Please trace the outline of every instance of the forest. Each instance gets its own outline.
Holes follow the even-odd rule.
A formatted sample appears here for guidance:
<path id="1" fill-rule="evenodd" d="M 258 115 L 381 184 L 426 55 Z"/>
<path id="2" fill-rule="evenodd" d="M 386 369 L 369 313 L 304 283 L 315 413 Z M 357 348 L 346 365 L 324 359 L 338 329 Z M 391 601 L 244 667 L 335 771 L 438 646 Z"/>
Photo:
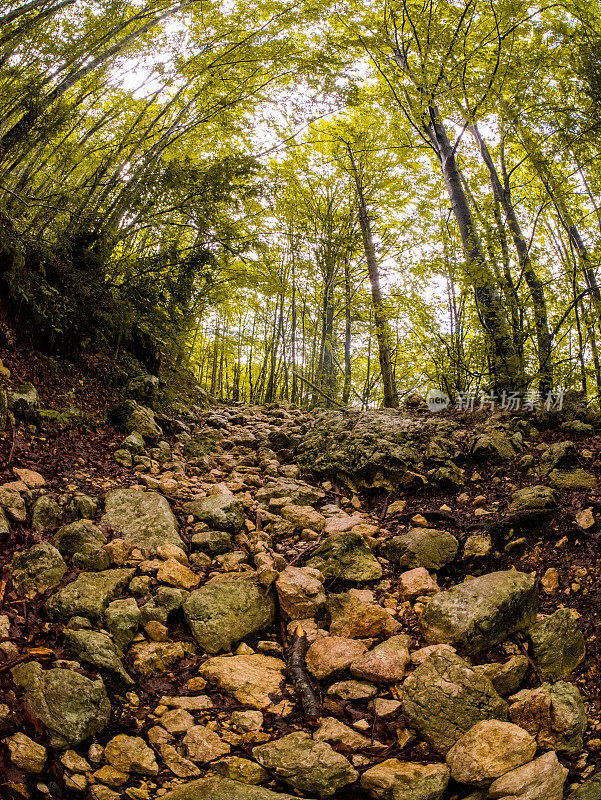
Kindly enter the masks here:
<path id="1" fill-rule="evenodd" d="M 601 16 L 597 0 L 535 4 L 512 0 L 395 0 L 391 2 L 246 0 L 131 0 L 9 0 L 0 20 L 0 283 L 39 344 L 50 350 L 102 349 L 114 356 L 137 342 L 153 372 L 183 364 L 214 397 L 258 403 L 283 399 L 299 406 L 395 406 L 412 392 L 435 388 L 456 399 L 466 393 L 510 392 L 538 396 L 575 387 L 594 399 L 601 395 L 601 293 L 597 277 L 601 228 L 600 108 L 601 100 Z"/>

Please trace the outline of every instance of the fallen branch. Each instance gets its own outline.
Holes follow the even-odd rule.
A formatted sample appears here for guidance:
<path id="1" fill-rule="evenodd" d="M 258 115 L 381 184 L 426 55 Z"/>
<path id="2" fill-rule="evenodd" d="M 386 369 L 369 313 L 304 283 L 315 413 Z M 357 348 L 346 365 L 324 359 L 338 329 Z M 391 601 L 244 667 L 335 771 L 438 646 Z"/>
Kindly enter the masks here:
<path id="1" fill-rule="evenodd" d="M 307 647 L 306 633 L 300 624 L 296 626 L 288 652 L 287 666 L 289 676 L 294 686 L 301 703 L 306 722 L 311 726 L 318 726 L 321 721 L 321 705 L 307 672 L 305 659 Z"/>

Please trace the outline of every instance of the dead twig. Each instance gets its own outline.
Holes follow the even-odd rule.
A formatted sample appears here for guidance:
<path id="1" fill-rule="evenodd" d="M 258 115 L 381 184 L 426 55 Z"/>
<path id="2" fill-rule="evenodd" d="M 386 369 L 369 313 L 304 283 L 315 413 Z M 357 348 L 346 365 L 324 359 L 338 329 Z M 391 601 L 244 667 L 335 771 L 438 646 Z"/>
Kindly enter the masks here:
<path id="1" fill-rule="evenodd" d="M 294 686 L 301 703 L 305 719 L 309 725 L 315 727 L 321 723 L 321 706 L 306 669 L 306 663 L 305 659 L 307 648 L 307 642 L 306 633 L 300 624 L 296 626 L 288 652 L 287 665 L 289 676 Z"/>

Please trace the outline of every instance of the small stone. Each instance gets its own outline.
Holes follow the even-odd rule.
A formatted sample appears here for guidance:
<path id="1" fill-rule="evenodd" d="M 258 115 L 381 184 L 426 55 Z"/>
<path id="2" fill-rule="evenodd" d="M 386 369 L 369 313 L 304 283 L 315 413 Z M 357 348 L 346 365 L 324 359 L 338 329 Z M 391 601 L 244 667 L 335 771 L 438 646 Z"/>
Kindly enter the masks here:
<path id="1" fill-rule="evenodd" d="M 378 683 L 398 683 L 403 679 L 407 665 L 410 661 L 409 648 L 411 638 L 401 633 L 401 635 L 393 636 L 378 645 L 372 650 L 360 656 L 351 663 L 351 673 L 354 677 Z"/>
<path id="2" fill-rule="evenodd" d="M 326 525 L 326 518 L 310 506 L 302 506 L 291 504 L 282 508 L 280 512 L 281 516 L 293 525 L 298 530 L 306 528 L 319 532 L 323 531 Z"/>
<path id="3" fill-rule="evenodd" d="M 104 754 L 107 761 L 115 768 L 126 773 L 134 772 L 140 774 L 153 776 L 158 774 L 158 766 L 153 752 L 142 738 L 123 734 L 119 734 L 107 743 Z"/>
<path id="4" fill-rule="evenodd" d="M 570 675 L 585 658 L 586 650 L 584 637 L 577 625 L 569 610 L 564 608 L 557 610 L 554 614 L 535 624 L 528 629 L 528 634 L 532 642 L 534 658 L 544 678 L 551 681 L 558 681 Z"/>
<path id="5" fill-rule="evenodd" d="M 156 620 L 152 620 L 144 626 L 144 630 L 151 639 L 156 642 L 166 642 L 169 638 L 169 632 L 166 626 Z"/>
<path id="6" fill-rule="evenodd" d="M 180 754 L 173 745 L 166 743 L 162 743 L 159 750 L 162 759 L 169 770 L 178 777 L 183 778 L 193 778 L 198 777 L 201 773 L 199 768 L 191 761 Z"/>
<path id="7" fill-rule="evenodd" d="M 334 636 L 316 639 L 307 651 L 306 660 L 307 668 L 316 678 L 321 679 L 342 672 L 350 666 L 353 661 L 366 652 L 367 646 L 362 642 L 356 640 Z"/>
<path id="8" fill-rule="evenodd" d="M 497 692 L 502 696 L 506 696 L 515 692 L 521 684 L 526 674 L 529 664 L 528 658 L 523 655 L 515 655 L 504 663 L 495 662 L 488 664 L 478 665 L 474 667 L 475 671 L 484 674 L 492 683 Z"/>
<path id="9" fill-rule="evenodd" d="M 549 752 L 530 762 L 507 773 L 494 781 L 489 788 L 488 798 L 495 800 L 563 800 L 563 788 L 568 772 L 559 762 L 555 753 Z"/>
<path id="10" fill-rule="evenodd" d="M 46 482 L 44 477 L 38 472 L 24 468 L 13 468 L 13 473 L 17 478 L 25 483 L 28 488 L 37 489 L 44 487 Z"/>
<path id="11" fill-rule="evenodd" d="M 350 639 L 357 638 L 364 638 L 378 636 L 385 631 L 389 620 L 389 616 L 385 609 L 372 603 L 362 601 L 348 593 L 342 594 L 333 594 L 328 597 L 327 606 L 331 618 L 330 633 L 334 636 Z"/>
<path id="12" fill-rule="evenodd" d="M 186 749 L 187 757 L 192 761 L 198 763 L 207 763 L 230 753 L 230 745 L 223 741 L 218 734 L 202 725 L 195 725 L 189 729 L 184 737 L 183 742 Z"/>
<path id="13" fill-rule="evenodd" d="M 327 689 L 327 694 L 331 696 L 336 696 L 346 700 L 368 700 L 375 697 L 377 693 L 377 688 L 373 684 L 365 682 L 353 680 L 347 680 L 334 683 Z"/>
<path id="14" fill-rule="evenodd" d="M 458 540 L 451 534 L 446 531 L 427 528 L 411 527 L 407 532 L 393 537 L 385 542 L 380 548 L 381 554 L 390 561 L 408 569 L 420 567 L 436 571 L 440 569 L 453 561 L 457 553 L 459 545 Z"/>
<path id="15" fill-rule="evenodd" d="M 478 723 L 459 739 L 446 755 L 446 760 L 451 770 L 451 776 L 459 782 L 479 786 L 485 786 L 495 779 L 533 759 L 537 750 L 536 740 L 523 729 L 513 724 L 496 720 L 485 720 Z"/>
<path id="16" fill-rule="evenodd" d="M 399 593 L 402 599 L 407 599 L 412 600 L 420 596 L 425 596 L 434 594 L 440 590 L 436 581 L 424 567 L 418 567 L 401 574 L 399 578 Z"/>
<path id="17" fill-rule="evenodd" d="M 110 765 L 105 765 L 93 773 L 95 779 L 113 788 L 117 788 L 127 783 L 129 778 L 128 773 L 121 771 Z"/>
<path id="18" fill-rule="evenodd" d="M 340 789 L 356 780 L 360 776 L 347 759 L 333 750 L 327 743 L 314 741 L 306 733 L 296 732 L 284 736 L 279 739 L 254 748 L 252 752 L 255 759 L 264 767 L 280 779 L 294 788 L 309 794 L 316 794 L 319 798 L 332 796 Z"/>
<path id="19" fill-rule="evenodd" d="M 157 547 L 157 555 L 161 558 L 166 561 L 173 558 L 185 565 L 188 563 L 188 557 L 184 550 L 176 545 L 171 543 L 165 543 Z"/>
<path id="20" fill-rule="evenodd" d="M 270 777 L 269 773 L 258 764 L 252 761 L 236 756 L 229 756 L 214 762 L 210 766 L 210 771 L 224 776 L 232 780 L 238 781 L 244 784 L 256 785 L 267 782 Z"/>
<path id="21" fill-rule="evenodd" d="M 29 598 L 33 598 L 37 593 L 42 593 L 59 584 L 67 570 L 67 566 L 59 551 L 52 545 L 46 542 L 41 542 L 25 550 L 15 553 L 10 563 L 9 568 L 18 591 Z"/>
<path id="22" fill-rule="evenodd" d="M 200 577 L 176 558 L 168 558 L 159 568 L 157 572 L 157 580 L 163 583 L 189 590 L 195 588 L 200 583 Z"/>
<path id="23" fill-rule="evenodd" d="M 401 707 L 401 703 L 400 701 L 383 698 L 377 698 L 369 704 L 377 717 L 385 719 L 396 716 L 400 711 Z"/>
<path id="24" fill-rule="evenodd" d="M 171 734 L 177 735 L 186 733 L 195 723 L 194 717 L 184 709 L 179 708 L 168 711 L 161 716 L 160 722 L 163 727 Z"/>
<path id="25" fill-rule="evenodd" d="M 319 610 L 325 606 L 326 600 L 323 584 L 323 575 L 317 570 L 310 567 L 299 567 L 289 566 L 279 574 L 276 584 L 281 611 L 290 619 L 300 619 L 314 616 Z"/>
<path id="26" fill-rule="evenodd" d="M 3 740 L 8 746 L 10 753 L 11 761 L 20 769 L 26 772 L 36 774 L 43 771 L 47 757 L 47 752 L 46 748 L 40 745 L 21 732 L 17 732 Z"/>
<path id="27" fill-rule="evenodd" d="M 275 706 L 272 698 L 281 694 L 281 687 L 284 680 L 284 662 L 279 659 L 259 654 L 251 655 L 219 656 L 207 659 L 199 669 L 200 675 L 226 692 L 230 693 L 241 703 L 259 710 L 266 709 L 272 710 Z"/>
<path id="28" fill-rule="evenodd" d="M 172 666 L 182 660 L 188 655 L 194 651 L 194 647 L 189 642 L 173 641 L 165 642 L 142 642 L 132 645 L 129 652 L 133 657 L 133 670 L 142 676 L 151 677 L 163 674 L 169 670 Z"/>
<path id="29" fill-rule="evenodd" d="M 593 513 L 593 508 L 588 508 L 582 510 L 575 515 L 576 522 L 582 529 L 587 530 L 594 526 L 596 523 Z"/>
<path id="30" fill-rule="evenodd" d="M 392 758 L 382 762 L 364 772 L 361 778 L 361 785 L 371 796 L 377 800 L 441 800 L 449 781 L 449 768 L 444 764 L 429 764 L 425 765 L 409 762 L 403 762 L 396 758 Z"/>
<path id="31" fill-rule="evenodd" d="M 234 727 L 235 728 L 242 731 L 255 731 L 260 730 L 264 723 L 263 714 L 257 710 L 247 710 L 245 711 L 238 711 L 232 712 L 231 721 Z"/>
<path id="32" fill-rule="evenodd" d="M 463 551 L 463 556 L 464 560 L 488 557 L 492 551 L 492 539 L 490 534 L 482 533 L 470 535 L 466 540 Z"/>
<path id="33" fill-rule="evenodd" d="M 123 599 L 115 600 L 108 604 L 105 613 L 105 620 L 107 627 L 113 638 L 118 648 L 122 649 L 131 642 L 137 632 L 141 614 L 140 610 L 134 598 L 125 598 Z"/>
<path id="34" fill-rule="evenodd" d="M 336 719 L 332 717 L 325 717 L 319 727 L 313 734 L 314 741 L 327 742 L 333 745 L 331 746 L 353 750 L 358 750 L 372 746 L 371 740 Z"/>
<path id="35" fill-rule="evenodd" d="M 73 750 L 66 750 L 60 757 L 61 762 L 64 767 L 71 772 L 82 773 L 90 771 L 91 767 L 88 761 Z"/>
<path id="36" fill-rule="evenodd" d="M 541 579 L 541 583 L 544 592 L 551 595 L 557 593 L 559 586 L 559 574 L 557 569 L 553 567 L 549 567 L 545 572 Z"/>

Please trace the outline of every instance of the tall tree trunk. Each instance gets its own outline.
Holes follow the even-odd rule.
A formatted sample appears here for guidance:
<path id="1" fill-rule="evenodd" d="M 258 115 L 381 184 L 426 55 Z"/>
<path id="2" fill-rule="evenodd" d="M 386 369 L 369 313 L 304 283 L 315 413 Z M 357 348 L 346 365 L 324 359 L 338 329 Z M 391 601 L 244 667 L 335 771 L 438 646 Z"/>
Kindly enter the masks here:
<path id="1" fill-rule="evenodd" d="M 384 407 L 398 408 L 399 401 L 393 373 L 391 358 L 391 333 L 383 302 L 380 281 L 379 270 L 370 219 L 364 194 L 363 180 L 360 174 L 350 145 L 346 143 L 347 150 L 355 183 L 358 208 L 358 214 L 371 289 L 377 341 L 379 350 L 379 357 L 383 386 L 384 399 L 383 403 Z"/>
<path id="2" fill-rule="evenodd" d="M 461 237 L 465 259 L 466 274 L 473 288 L 478 309 L 491 346 L 493 380 L 496 393 L 504 391 L 523 391 L 525 384 L 523 366 L 515 349 L 513 336 L 506 318 L 506 311 L 502 304 L 494 276 L 487 264 L 462 184 L 454 153 L 438 110 L 434 105 L 429 110 L 429 121 L 424 124 L 424 130 L 439 159 L 444 180 Z"/>
<path id="3" fill-rule="evenodd" d="M 344 278 L 345 284 L 345 334 L 344 357 L 344 374 L 345 376 L 342 397 L 343 404 L 348 404 L 351 390 L 352 367 L 351 360 L 351 295 L 350 266 L 348 256 L 345 262 Z"/>

